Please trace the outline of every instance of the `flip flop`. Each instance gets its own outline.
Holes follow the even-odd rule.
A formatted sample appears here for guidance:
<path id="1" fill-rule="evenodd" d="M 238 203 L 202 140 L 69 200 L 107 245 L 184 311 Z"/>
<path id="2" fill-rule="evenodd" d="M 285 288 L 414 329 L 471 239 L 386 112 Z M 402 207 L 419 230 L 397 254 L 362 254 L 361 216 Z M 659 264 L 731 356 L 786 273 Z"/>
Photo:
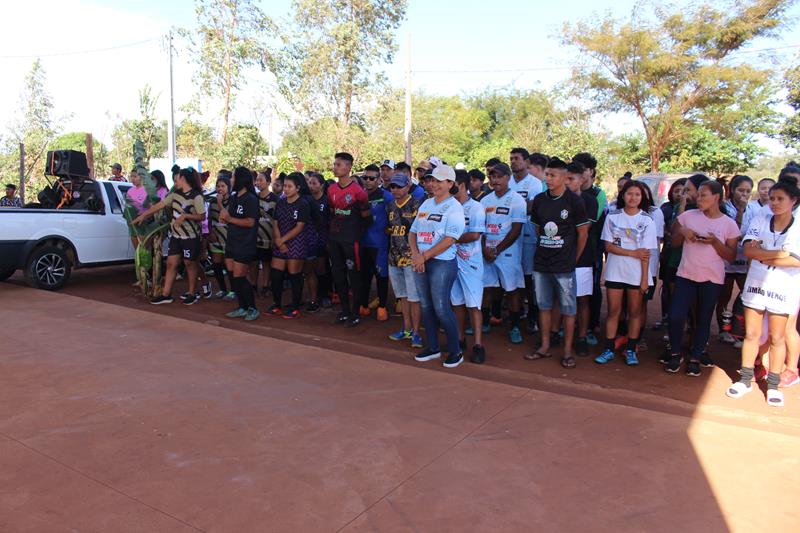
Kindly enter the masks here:
<path id="1" fill-rule="evenodd" d="M 530 354 L 531 353 L 526 353 L 523 357 L 527 360 L 537 360 L 547 358 L 551 358 L 552 354 L 548 353 L 544 353 L 537 349 L 534 353 Z"/>
<path id="2" fill-rule="evenodd" d="M 575 368 L 576 366 L 576 362 L 575 357 L 570 355 L 571 356 L 568 356 L 562 357 L 561 362 L 562 367 L 567 368 Z"/>

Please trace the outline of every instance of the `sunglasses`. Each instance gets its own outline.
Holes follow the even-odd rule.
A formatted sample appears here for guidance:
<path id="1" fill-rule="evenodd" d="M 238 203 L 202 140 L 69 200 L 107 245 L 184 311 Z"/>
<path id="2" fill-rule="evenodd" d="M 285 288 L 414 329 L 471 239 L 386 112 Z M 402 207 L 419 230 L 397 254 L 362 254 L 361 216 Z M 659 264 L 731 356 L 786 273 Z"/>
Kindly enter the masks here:
<path id="1" fill-rule="evenodd" d="M 389 189 L 403 189 L 404 187 L 395 184 L 391 184 L 390 186 L 389 184 Z"/>
<path id="2" fill-rule="evenodd" d="M 379 179 L 379 177 L 375 176 L 363 176 L 363 179 L 369 181 L 373 181 Z"/>

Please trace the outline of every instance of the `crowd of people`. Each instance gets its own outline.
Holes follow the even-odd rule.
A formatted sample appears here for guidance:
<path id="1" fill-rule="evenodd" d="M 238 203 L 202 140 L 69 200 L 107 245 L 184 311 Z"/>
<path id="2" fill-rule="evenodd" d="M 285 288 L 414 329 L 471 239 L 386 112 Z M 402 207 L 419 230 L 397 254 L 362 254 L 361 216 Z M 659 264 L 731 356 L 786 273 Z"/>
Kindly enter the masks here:
<path id="1" fill-rule="evenodd" d="M 151 304 L 172 303 L 174 281 L 182 269 L 189 288 L 179 299 L 188 306 L 212 296 L 237 303 L 227 316 L 252 321 L 261 315 L 256 298 L 271 295 L 271 306 L 260 306 L 265 314 L 292 320 L 338 304 L 335 322 L 351 329 L 374 312 L 378 321 L 388 320 L 390 288 L 402 317 L 402 329 L 390 335 L 391 340 L 411 343 L 417 361 L 443 360 L 445 368 L 460 366 L 469 347 L 470 361 L 479 365 L 487 359 L 482 335 L 508 324 L 509 343 L 523 344 L 523 331 L 539 340 L 524 357 L 529 360 L 550 359 L 554 346 L 562 346 L 561 366 L 571 368 L 597 344 L 596 364 L 608 364 L 619 355 L 627 366 L 638 366 L 649 301 L 653 299 L 660 279 L 662 315 L 654 324 L 667 329 L 661 362 L 667 372 L 699 376 L 703 367 L 715 366 L 707 347 L 715 312 L 722 342 L 741 346 L 741 378 L 726 391 L 734 399 L 753 390 L 753 379 L 766 379 L 768 405 L 784 405 L 782 389 L 799 383 L 797 368 L 800 343 L 796 322 L 800 301 L 800 237 L 793 213 L 800 198 L 800 167 L 791 162 L 776 180 L 762 179 L 752 200 L 753 179 L 736 175 L 729 183 L 699 174 L 672 182 L 667 201 L 656 207 L 651 188 L 627 174 L 619 180 L 617 198 L 610 202 L 595 182 L 598 161 L 589 153 L 578 153 L 568 161 L 514 147 L 507 161 L 491 158 L 483 170 L 455 168 L 437 158 L 425 159 L 415 168 L 388 159 L 354 173 L 352 154 L 335 154 L 332 181 L 313 171 L 277 175 L 270 168 L 256 173 L 244 167 L 217 172 L 213 195 L 205 193 L 200 175 L 194 169 L 173 169 L 174 188 L 167 190 L 162 176 L 155 175 L 161 201 L 148 209 L 140 206 L 135 225 L 166 208 L 172 217 L 163 292 Z M 607 317 L 601 328 L 602 283 L 606 289 Z M 134 195 L 142 178 L 132 175 Z M 209 274 L 198 263 L 209 259 Z M 734 284 L 740 291 L 732 303 Z"/>

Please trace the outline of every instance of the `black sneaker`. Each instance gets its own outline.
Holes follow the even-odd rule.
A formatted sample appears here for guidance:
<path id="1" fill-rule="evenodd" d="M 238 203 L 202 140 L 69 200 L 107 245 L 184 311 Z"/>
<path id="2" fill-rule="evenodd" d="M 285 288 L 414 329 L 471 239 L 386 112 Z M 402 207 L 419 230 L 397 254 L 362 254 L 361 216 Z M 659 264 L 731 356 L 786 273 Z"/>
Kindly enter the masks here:
<path id="1" fill-rule="evenodd" d="M 686 375 L 696 377 L 701 375 L 701 371 L 700 362 L 697 360 L 690 360 L 687 365 L 686 370 Z"/>
<path id="2" fill-rule="evenodd" d="M 477 364 L 484 364 L 486 356 L 484 347 L 481 345 L 473 345 L 472 351 L 471 362 Z"/>
<path id="3" fill-rule="evenodd" d="M 714 362 L 707 351 L 704 351 L 699 358 L 699 362 L 702 367 L 711 368 L 715 366 Z"/>
<path id="4" fill-rule="evenodd" d="M 527 333 L 532 335 L 538 333 L 539 330 L 538 325 L 535 321 L 528 321 L 526 325 L 526 331 Z"/>
<path id="5" fill-rule="evenodd" d="M 420 353 L 415 356 L 415 360 L 419 362 L 424 362 L 429 361 L 435 359 L 439 359 L 441 356 L 441 351 L 434 351 L 426 349 Z"/>
<path id="6" fill-rule="evenodd" d="M 357 327 L 360 323 L 360 318 L 358 315 L 354 315 L 345 323 L 345 327 L 350 328 Z"/>
<path id="7" fill-rule="evenodd" d="M 658 360 L 660 364 L 668 364 L 670 361 L 672 356 L 671 352 L 669 348 L 666 348 L 662 353 Z"/>
<path id="8" fill-rule="evenodd" d="M 181 302 L 185 305 L 192 305 L 198 301 L 199 300 L 199 296 L 197 294 L 187 293 L 181 296 Z"/>
<path id="9" fill-rule="evenodd" d="M 153 298 L 150 302 L 151 304 L 156 305 L 166 304 L 170 304 L 174 302 L 174 299 L 170 296 L 172 295 L 164 295 Z"/>
<path id="10" fill-rule="evenodd" d="M 310 313 L 314 313 L 319 312 L 320 308 L 319 304 L 315 301 L 311 300 L 307 305 L 306 308 L 306 312 Z"/>
<path id="11" fill-rule="evenodd" d="M 349 322 L 351 318 L 349 314 L 343 312 L 339 312 L 334 320 L 334 324 L 345 324 Z"/>
<path id="12" fill-rule="evenodd" d="M 204 299 L 208 299 L 212 298 L 213 294 L 212 287 L 210 282 L 208 282 L 202 286 L 202 292 Z"/>
<path id="13" fill-rule="evenodd" d="M 559 346 L 561 343 L 561 338 L 559 334 L 559 332 L 551 332 L 550 336 L 551 340 L 551 346 Z"/>
<path id="14" fill-rule="evenodd" d="M 454 368 L 460 365 L 464 361 L 462 353 L 454 354 L 451 353 L 443 363 L 444 368 Z"/>
<path id="15" fill-rule="evenodd" d="M 581 357 L 588 356 L 588 345 L 585 337 L 581 337 L 576 342 L 576 354 Z"/>
<path id="16" fill-rule="evenodd" d="M 675 354 L 671 354 L 669 361 L 665 364 L 665 371 L 672 373 L 677 373 L 680 369 L 683 359 L 680 355 Z"/>

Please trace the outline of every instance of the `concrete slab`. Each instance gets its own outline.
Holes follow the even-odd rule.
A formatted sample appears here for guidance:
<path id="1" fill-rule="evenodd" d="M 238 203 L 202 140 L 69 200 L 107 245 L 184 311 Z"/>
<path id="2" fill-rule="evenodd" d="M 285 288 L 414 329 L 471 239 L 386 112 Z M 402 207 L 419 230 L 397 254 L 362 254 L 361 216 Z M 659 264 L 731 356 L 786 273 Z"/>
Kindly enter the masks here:
<path id="1" fill-rule="evenodd" d="M 0 293 L 0 321 L 17 336 L 0 351 L 0 486 L 13 488 L 0 494 L 0 530 L 179 531 L 195 528 L 205 531 L 455 531 L 618 530 L 661 531 L 790 530 L 800 522 L 793 499 L 800 491 L 795 454 L 800 438 L 782 431 L 779 420 L 770 432 L 458 376 L 411 367 L 58 294 L 18 288 Z M 739 479 L 743 464 L 754 467 L 750 477 Z"/>

